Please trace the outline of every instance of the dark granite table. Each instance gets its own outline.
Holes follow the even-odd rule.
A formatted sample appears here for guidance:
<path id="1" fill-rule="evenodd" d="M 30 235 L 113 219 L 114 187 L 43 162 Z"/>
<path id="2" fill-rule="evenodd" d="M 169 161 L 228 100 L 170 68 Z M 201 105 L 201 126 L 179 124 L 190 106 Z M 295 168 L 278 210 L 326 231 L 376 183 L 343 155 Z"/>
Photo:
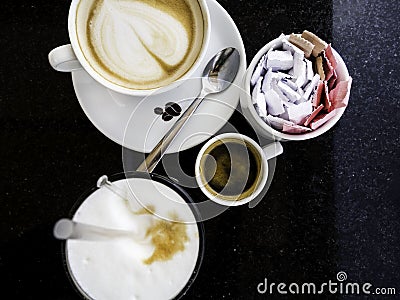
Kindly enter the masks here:
<path id="1" fill-rule="evenodd" d="M 241 31 L 249 61 L 266 42 L 283 33 L 298 32 L 308 28 L 332 43 L 344 58 L 354 79 L 349 107 L 340 122 L 328 133 L 311 141 L 284 144 L 285 153 L 277 160 L 274 180 L 264 200 L 253 210 L 245 206 L 228 210 L 222 215 L 205 223 L 207 241 L 204 261 L 198 277 L 186 298 L 237 299 L 263 298 L 267 296 L 258 294 L 256 286 L 266 278 L 271 282 L 298 283 L 309 282 L 320 283 L 335 279 L 339 271 L 347 272 L 348 282 L 370 282 L 374 287 L 395 287 L 398 293 L 389 299 L 400 299 L 400 162 L 399 137 L 400 81 L 399 24 L 400 7 L 395 0 L 304 1 L 220 0 L 222 4 L 232 16 Z M 63 265 L 60 243 L 52 238 L 52 226 L 57 219 L 66 215 L 78 197 L 102 175 L 122 172 L 121 147 L 103 136 L 88 120 L 80 107 L 73 90 L 70 76 L 53 71 L 46 60 L 49 50 L 68 41 L 67 27 L 68 1 L 4 0 L 1 4 L 1 82 L 0 104 L 1 144 L 0 149 L 1 203 L 0 216 L 1 232 L 0 253 L 1 299 L 78 299 L 77 295 L 67 278 Z M 181 153 L 185 168 L 190 169 L 199 147 Z M 230 121 L 246 128 L 246 121 L 237 112 Z M 324 294 L 320 299 L 352 297 Z M 189 190 L 194 199 L 202 198 L 198 190 Z M 140 154 L 131 153 L 131 160 L 138 164 Z M 268 297 L 272 299 L 279 297 L 276 293 Z M 163 174 L 162 167 L 155 171 Z"/>

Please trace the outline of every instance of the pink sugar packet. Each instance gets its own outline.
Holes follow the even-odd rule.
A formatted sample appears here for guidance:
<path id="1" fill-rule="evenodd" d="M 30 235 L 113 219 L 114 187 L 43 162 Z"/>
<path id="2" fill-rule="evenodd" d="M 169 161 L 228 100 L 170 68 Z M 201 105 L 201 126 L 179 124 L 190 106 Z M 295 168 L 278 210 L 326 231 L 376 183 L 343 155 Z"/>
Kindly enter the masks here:
<path id="1" fill-rule="evenodd" d="M 304 126 L 308 126 L 316 117 L 321 111 L 324 107 L 322 104 L 318 106 L 306 120 L 304 124 Z"/>
<path id="2" fill-rule="evenodd" d="M 324 107 L 327 112 L 330 112 L 332 109 L 332 103 L 329 96 L 329 90 L 328 86 L 327 81 L 324 81 L 324 91 L 322 96 Z"/>
<path id="3" fill-rule="evenodd" d="M 325 108 L 329 113 L 319 114 L 321 112 L 323 105 L 321 104 L 318 109 L 314 111 L 312 115 L 315 115 L 312 121 L 307 120 L 304 125 L 306 126 L 310 125 L 311 130 L 315 130 L 320 127 L 327 122 L 337 114 L 339 108 L 347 107 L 348 101 L 348 91 L 350 90 L 352 82 L 351 76 L 347 81 L 341 81 L 337 84 L 336 88 L 330 91 L 327 97 L 325 96 L 326 103 Z M 328 91 L 325 86 L 325 91 Z M 327 104 L 330 107 L 326 107 Z M 323 83 L 326 85 L 326 82 Z M 317 113 L 316 112 L 319 109 Z"/>
<path id="4" fill-rule="evenodd" d="M 324 82 L 320 80 L 317 87 L 315 94 L 314 94 L 312 102 L 314 107 L 318 107 L 320 105 L 322 96 L 323 95 L 324 87 Z"/>
<path id="5" fill-rule="evenodd" d="M 338 64 L 336 59 L 333 53 L 332 49 L 331 44 L 328 44 L 327 48 L 325 50 L 325 56 L 329 61 L 331 65 L 335 70 Z"/>
<path id="6" fill-rule="evenodd" d="M 347 95 L 349 90 L 350 90 L 352 82 L 352 78 L 351 77 L 346 81 L 342 81 L 338 82 L 335 88 L 329 92 L 329 97 L 331 101 L 334 108 L 335 109 L 348 106 L 348 99 Z"/>
<path id="7" fill-rule="evenodd" d="M 338 78 L 336 70 L 333 70 L 333 74 L 331 78 L 329 79 L 328 84 L 329 89 L 331 90 L 335 87 L 337 79 Z"/>
<path id="8" fill-rule="evenodd" d="M 334 67 L 332 65 L 330 61 L 326 56 L 325 51 L 322 52 L 323 62 L 323 68 L 325 75 L 325 80 L 328 81 L 332 76 L 334 71 Z"/>
<path id="9" fill-rule="evenodd" d="M 336 116 L 337 112 L 337 110 L 333 110 L 327 114 L 321 114 L 317 115 L 314 119 L 310 124 L 310 128 L 313 130 L 316 130 L 335 116 Z"/>
<path id="10" fill-rule="evenodd" d="M 282 131 L 286 133 L 299 134 L 307 132 L 310 132 L 311 130 L 310 128 L 301 126 L 299 125 L 289 125 L 283 124 L 283 126 Z"/>

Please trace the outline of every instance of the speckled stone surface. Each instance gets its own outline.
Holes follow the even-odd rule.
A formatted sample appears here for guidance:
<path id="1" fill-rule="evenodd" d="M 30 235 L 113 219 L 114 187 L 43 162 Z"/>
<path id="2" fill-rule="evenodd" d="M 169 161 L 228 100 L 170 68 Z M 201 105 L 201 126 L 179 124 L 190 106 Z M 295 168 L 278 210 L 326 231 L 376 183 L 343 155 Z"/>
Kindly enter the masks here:
<path id="1" fill-rule="evenodd" d="M 350 105 L 339 125 L 335 128 L 333 149 L 335 206 L 337 207 L 336 224 L 338 239 L 338 256 L 341 268 L 348 273 L 349 280 L 357 282 L 369 282 L 378 287 L 397 287 L 397 300 L 400 296 L 400 166 L 400 134 L 399 129 L 400 107 L 400 92 L 398 88 L 400 81 L 398 66 L 400 65 L 400 42 L 399 23 L 400 7 L 398 1 L 348 1 L 334 1 L 333 28 L 333 43 L 346 61 L 351 74 L 354 78 Z"/>
<path id="2" fill-rule="evenodd" d="M 197 279 L 187 294 L 186 299 L 291 299 L 288 295 L 259 295 L 256 286 L 266 278 L 271 282 L 313 282 L 317 284 L 336 279 L 338 271 L 347 272 L 348 282 L 369 282 L 375 287 L 396 287 L 397 295 L 387 299 L 399 299 L 400 289 L 400 183 L 399 116 L 400 103 L 399 80 L 399 4 L 393 0 L 367 1 L 308 1 L 220 0 L 220 4 L 230 13 L 242 34 L 249 62 L 261 47 L 281 33 L 299 32 L 305 29 L 311 30 L 333 44 L 347 63 L 353 82 L 350 104 L 340 122 L 328 133 L 311 141 L 284 144 L 284 154 L 278 159 L 273 182 L 265 198 L 256 208 L 241 207 L 230 209 L 218 218 L 205 222 L 206 248 L 204 260 Z M 61 252 L 61 244 L 52 238 L 52 226 L 56 220 L 67 215 L 78 197 L 96 182 L 99 175 L 123 172 L 121 147 L 104 137 L 88 120 L 80 107 L 73 90 L 70 75 L 54 72 L 48 64 L 47 55 L 52 48 L 68 42 L 67 21 L 69 1 L 6 0 L 2 2 L 0 17 L 1 68 L 0 119 L 1 193 L 0 226 L 0 253 L 1 299 L 80 299 L 66 275 Z M 185 171 L 191 174 L 199 146 L 181 153 L 180 160 Z M 230 122 L 244 133 L 253 136 L 252 130 L 240 113 L 235 113 Z M 127 150 L 126 157 L 133 166 L 139 164 L 141 155 Z M 198 201 L 205 199 L 198 189 L 190 189 L 189 194 Z M 352 297 L 324 294 L 321 299 L 346 299 Z M 297 296 L 292 299 L 311 299 L 309 296 Z M 155 172 L 163 174 L 164 170 L 159 166 Z"/>

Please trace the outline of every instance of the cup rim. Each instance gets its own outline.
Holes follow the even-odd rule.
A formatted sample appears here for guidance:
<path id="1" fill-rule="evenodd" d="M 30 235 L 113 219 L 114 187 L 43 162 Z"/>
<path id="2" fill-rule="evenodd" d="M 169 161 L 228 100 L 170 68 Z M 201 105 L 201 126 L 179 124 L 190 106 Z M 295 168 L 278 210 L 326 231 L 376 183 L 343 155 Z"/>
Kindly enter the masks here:
<path id="1" fill-rule="evenodd" d="M 345 112 L 346 108 L 347 107 L 339 108 L 337 114 L 320 127 L 313 131 L 299 134 L 291 134 L 278 131 L 263 121 L 256 111 L 252 103 L 250 89 L 250 81 L 253 73 L 258 63 L 264 54 L 279 41 L 280 41 L 281 37 L 272 40 L 259 50 L 252 60 L 243 78 L 240 99 L 241 102 L 246 101 L 248 109 L 254 121 L 264 130 L 279 140 L 285 140 L 298 141 L 311 139 L 319 136 L 330 130 L 339 120 Z M 343 59 L 337 51 L 332 46 L 332 51 L 337 61 L 344 80 L 351 79 L 346 65 Z M 348 98 L 350 95 L 350 87 L 347 93 Z M 285 36 L 289 39 L 289 34 Z"/>
<path id="2" fill-rule="evenodd" d="M 171 90 L 182 84 L 186 79 L 190 78 L 204 61 L 209 45 L 211 34 L 211 20 L 209 8 L 206 0 L 197 0 L 200 6 L 203 16 L 205 27 L 202 47 L 198 56 L 193 64 L 186 73 L 176 80 L 164 86 L 152 89 L 131 89 L 117 84 L 107 80 L 92 67 L 87 61 L 79 44 L 76 29 L 76 12 L 78 5 L 82 0 L 72 0 L 69 11 L 68 20 L 68 29 L 70 42 L 73 50 L 79 62 L 87 73 L 94 79 L 102 85 L 116 92 L 127 95 L 144 97 L 144 96 L 160 94 Z"/>
<path id="3" fill-rule="evenodd" d="M 180 299 L 187 293 L 198 276 L 205 254 L 205 229 L 199 209 L 194 205 L 189 205 L 190 208 L 195 218 L 199 234 L 199 245 L 197 261 L 190 277 L 183 288 L 179 291 L 173 299 L 176 300 Z M 195 204 L 195 203 L 191 196 L 180 186 L 168 178 L 154 173 L 148 173 L 132 171 L 133 172 L 127 172 L 114 174 L 108 177 L 110 181 L 128 180 L 132 178 L 151 180 L 158 182 L 165 185 L 173 190 L 189 204 Z M 68 278 L 76 292 L 84 299 L 92 299 L 82 288 L 74 277 L 71 270 L 68 262 L 67 241 L 62 241 L 61 250 L 64 268 Z M 99 189 L 94 185 L 82 193 L 72 207 L 68 216 L 72 219 L 78 208 L 86 199 L 89 196 Z"/>
<path id="4" fill-rule="evenodd" d="M 226 133 L 215 136 L 207 141 L 200 150 L 197 156 L 195 164 L 195 173 L 196 181 L 200 189 L 203 193 L 206 196 L 212 201 L 224 206 L 238 206 L 246 204 L 250 202 L 256 198 L 260 194 L 264 187 L 267 181 L 269 172 L 267 159 L 266 158 L 264 152 L 258 143 L 257 143 L 251 138 L 245 135 L 238 133 Z M 240 200 L 227 200 L 221 199 L 216 196 L 211 194 L 204 186 L 201 180 L 200 170 L 200 162 L 203 155 L 207 148 L 211 145 L 217 141 L 227 139 L 229 138 L 243 140 L 250 143 L 259 153 L 261 157 L 261 169 L 260 173 L 262 177 L 259 181 L 257 188 L 254 190 L 252 194 L 245 198 Z"/>

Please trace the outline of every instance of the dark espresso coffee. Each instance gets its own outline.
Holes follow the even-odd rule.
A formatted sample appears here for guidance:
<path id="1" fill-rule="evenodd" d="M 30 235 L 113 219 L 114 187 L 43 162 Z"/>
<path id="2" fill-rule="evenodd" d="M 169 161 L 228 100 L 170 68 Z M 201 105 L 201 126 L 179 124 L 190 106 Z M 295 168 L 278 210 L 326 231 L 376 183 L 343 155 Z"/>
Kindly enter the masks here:
<path id="1" fill-rule="evenodd" d="M 206 189 L 212 194 L 217 196 L 225 200 L 241 200 L 251 195 L 257 187 L 261 171 L 261 157 L 257 150 L 249 143 L 241 140 L 233 139 L 224 139 L 216 142 L 209 147 L 204 153 L 200 163 L 200 173 Z"/>

